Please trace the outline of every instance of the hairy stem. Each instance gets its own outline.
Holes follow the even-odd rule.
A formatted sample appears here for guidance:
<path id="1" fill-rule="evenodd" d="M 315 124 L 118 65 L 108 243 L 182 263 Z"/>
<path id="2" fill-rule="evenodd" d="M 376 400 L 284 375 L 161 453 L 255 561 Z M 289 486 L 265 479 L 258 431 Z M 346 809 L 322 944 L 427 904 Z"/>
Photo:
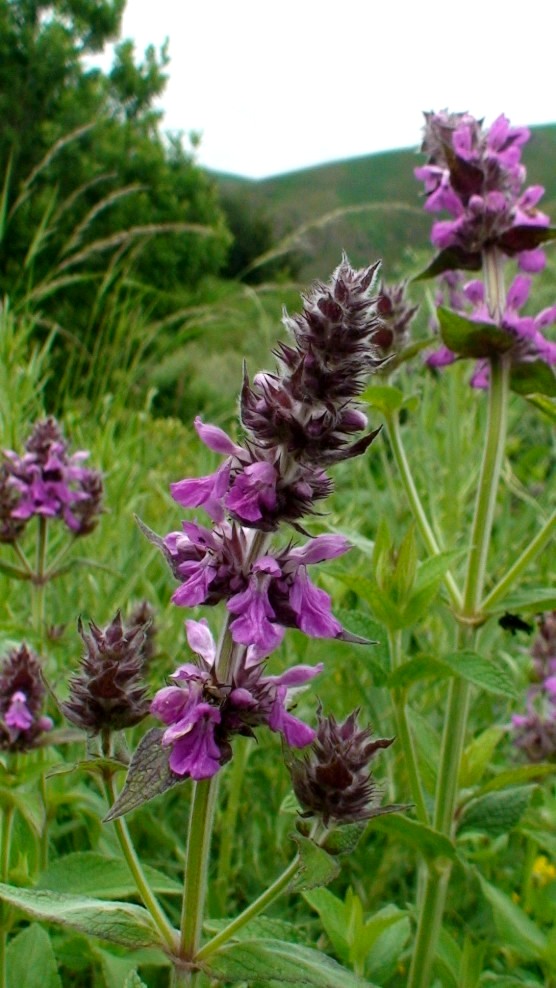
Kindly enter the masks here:
<path id="1" fill-rule="evenodd" d="M 487 430 L 475 507 L 461 614 L 467 623 L 458 630 L 458 648 L 471 647 L 477 634 L 473 624 L 480 615 L 495 504 L 505 446 L 509 377 L 509 362 L 505 357 L 495 356 L 490 361 L 490 382 Z M 433 822 L 435 829 L 451 836 L 458 788 L 458 781 L 465 738 L 471 685 L 457 676 L 451 681 L 443 734 Z M 444 910 L 451 866 L 449 861 L 438 861 L 431 864 L 427 876 L 408 983 L 408 988 L 429 988 L 433 961 Z"/>
<path id="2" fill-rule="evenodd" d="M 224 929 L 217 934 L 203 946 L 196 956 L 196 961 L 204 960 L 212 954 L 220 947 L 227 942 L 246 924 L 260 914 L 285 891 L 299 870 L 300 864 L 300 859 L 297 854 L 292 861 L 280 876 L 267 889 Z"/>
<path id="3" fill-rule="evenodd" d="M 177 945 L 177 933 L 172 926 L 163 911 L 145 876 L 143 869 L 132 842 L 125 819 L 119 818 L 113 822 L 121 849 L 129 869 L 133 877 L 140 899 L 151 916 L 164 944 L 169 948 L 170 952 L 175 952 Z M 107 772 L 104 778 L 104 786 L 105 794 L 110 806 L 114 803 L 117 795 L 115 789 L 113 775 Z"/>
<path id="4" fill-rule="evenodd" d="M 184 890 L 182 908 L 180 946 L 180 957 L 187 960 L 196 959 L 199 951 L 208 878 L 208 865 L 218 782 L 218 775 L 195 783 L 189 825 L 186 855 Z"/>
<path id="5" fill-rule="evenodd" d="M 222 820 L 220 844 L 214 889 L 214 899 L 217 910 L 217 915 L 225 915 L 230 881 L 232 850 L 241 799 L 242 787 L 249 755 L 252 749 L 253 743 L 251 739 L 244 739 L 240 745 L 236 745 L 234 759 L 231 766 L 228 798 Z"/>

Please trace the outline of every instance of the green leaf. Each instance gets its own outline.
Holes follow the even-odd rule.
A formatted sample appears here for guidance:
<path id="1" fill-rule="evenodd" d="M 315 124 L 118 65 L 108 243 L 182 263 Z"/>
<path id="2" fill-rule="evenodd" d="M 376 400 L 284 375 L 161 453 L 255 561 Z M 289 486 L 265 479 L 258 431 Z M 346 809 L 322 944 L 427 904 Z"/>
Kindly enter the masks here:
<path id="1" fill-rule="evenodd" d="M 323 888 L 303 893 L 303 897 L 307 902 L 319 915 L 322 925 L 335 953 L 342 961 L 347 962 L 349 958 L 349 930 L 345 914 L 345 903 L 328 889 Z"/>
<path id="2" fill-rule="evenodd" d="M 540 360 L 528 362 L 523 362 L 512 365 L 510 377 L 510 387 L 513 392 L 526 396 L 536 394 L 542 395 L 552 398 L 556 397 L 556 375 L 551 366 Z"/>
<path id="3" fill-rule="evenodd" d="M 468 788 L 477 784 L 483 776 L 486 769 L 490 764 L 496 747 L 506 732 L 504 727 L 493 725 L 474 738 L 464 751 L 460 771 L 459 788 Z"/>
<path id="4" fill-rule="evenodd" d="M 385 685 L 390 667 L 390 658 L 386 630 L 375 619 L 360 610 L 356 611 L 343 608 L 335 608 L 334 613 L 344 627 L 349 627 L 350 631 L 373 642 L 370 646 L 357 646 L 359 653 L 363 648 L 362 660 L 371 674 L 375 685 L 380 687 Z M 355 586 L 358 583 L 354 577 Z"/>
<path id="5" fill-rule="evenodd" d="M 437 311 L 440 328 L 440 335 L 444 344 L 453 352 L 463 357 L 478 358 L 483 358 L 508 351 L 514 343 L 514 339 L 510 333 L 490 323 L 474 321 L 441 306 Z"/>
<path id="6" fill-rule="evenodd" d="M 125 862 L 115 857 L 107 856 L 91 851 L 73 853 L 56 859 L 39 878 L 37 887 L 57 892 L 85 895 L 106 899 L 116 899 L 137 895 L 137 888 Z M 143 865 L 143 870 L 151 888 L 157 893 L 181 895 L 182 885 L 147 865 Z"/>
<path id="7" fill-rule="evenodd" d="M 340 868 L 339 863 L 322 848 L 316 845 L 312 840 L 296 833 L 291 833 L 290 837 L 297 845 L 300 861 L 300 870 L 288 887 L 293 891 L 301 891 L 327 885 L 339 874 Z"/>
<path id="8" fill-rule="evenodd" d="M 556 764 L 546 763 L 531 764 L 521 765 L 505 771 L 498 773 L 495 777 L 484 784 L 476 795 L 497 791 L 508 788 L 509 786 L 520 785 L 526 782 L 533 781 L 540 781 L 545 777 L 556 774 Z"/>
<path id="9" fill-rule="evenodd" d="M 233 936 L 233 941 L 260 939 L 275 939 L 285 941 L 304 943 L 306 939 L 303 930 L 293 923 L 278 919 L 260 915 L 249 922 L 235 932 Z M 204 922 L 203 929 L 213 935 L 228 927 L 231 919 L 218 919 L 210 918 Z"/>
<path id="10" fill-rule="evenodd" d="M 400 543 L 395 561 L 394 568 L 392 588 L 398 602 L 402 602 L 408 599 L 414 584 L 417 570 L 417 549 L 414 526 L 411 525 Z"/>
<path id="11" fill-rule="evenodd" d="M 443 857 L 453 861 L 457 859 L 457 853 L 453 843 L 449 838 L 430 827 L 402 815 L 394 815 L 386 817 L 374 818 L 368 823 L 371 829 L 380 831 L 407 844 L 424 856 L 428 860 Z"/>
<path id="12" fill-rule="evenodd" d="M 447 666 L 457 675 L 476 686 L 489 692 L 513 698 L 517 697 L 518 693 L 505 669 L 499 667 L 469 649 L 442 655 L 439 661 Z"/>
<path id="13" fill-rule="evenodd" d="M 123 902 L 108 902 L 83 896 L 58 893 L 39 889 L 26 889 L 0 884 L 0 898 L 21 910 L 26 916 L 66 927 L 96 937 L 133 948 L 159 944 L 159 938 L 149 915 L 145 909 L 139 906 Z"/>
<path id="14" fill-rule="evenodd" d="M 556 423 L 556 400 L 552 400 L 546 396 L 541 394 L 534 394 L 532 395 L 527 395 L 526 397 L 529 403 L 533 405 L 542 412 L 550 419 Z"/>
<path id="15" fill-rule="evenodd" d="M 38 791 L 34 792 L 24 791 L 16 789 L 10 791 L 0 790 L 3 805 L 11 803 L 20 813 L 32 832 L 37 836 L 41 835 L 44 824 L 44 808 Z"/>
<path id="16" fill-rule="evenodd" d="M 123 988 L 149 988 L 142 980 L 138 975 L 137 971 L 132 971 L 126 979 L 124 983 Z"/>
<path id="17" fill-rule="evenodd" d="M 9 943 L 6 955 L 7 981 L 7 988 L 62 988 L 62 983 L 59 976 L 56 959 L 48 933 L 40 926 L 34 923 L 20 932 Z"/>
<path id="18" fill-rule="evenodd" d="M 487 793 L 467 804 L 461 818 L 458 833 L 469 831 L 478 831 L 494 837 L 511 831 L 517 824 L 528 807 L 534 786 L 522 787 Z"/>
<path id="19" fill-rule="evenodd" d="M 362 396 L 362 400 L 366 402 L 372 407 L 377 409 L 387 416 L 393 413 L 401 408 L 404 401 L 404 393 L 396 387 L 383 385 L 371 385 L 365 391 Z"/>
<path id="20" fill-rule="evenodd" d="M 450 270 L 460 270 L 477 271 L 481 269 L 482 263 L 481 252 L 469 253 L 461 248 L 455 247 L 450 247 L 443 250 L 437 255 L 426 269 L 411 280 L 416 281 L 424 280 L 434 278 L 443 273 Z"/>
<path id="21" fill-rule="evenodd" d="M 434 586 L 441 582 L 442 579 L 454 560 L 461 556 L 464 550 L 459 549 L 443 551 L 434 556 L 429 557 L 419 564 L 414 587 L 418 590 L 423 590 L 430 586 Z"/>
<path id="22" fill-rule="evenodd" d="M 116 801 L 104 819 L 104 822 L 112 821 L 149 801 L 156 796 L 179 784 L 185 782 L 183 778 L 175 774 L 169 767 L 169 750 L 161 744 L 163 729 L 152 728 L 142 738 L 132 758 L 124 785 Z"/>
<path id="23" fill-rule="evenodd" d="M 32 579 L 33 574 L 28 571 L 15 566 L 15 565 L 8 563 L 3 560 L 0 560 L 0 572 L 2 572 L 10 578 L 22 581 L 28 581 Z"/>
<path id="24" fill-rule="evenodd" d="M 388 984 L 395 974 L 402 954 L 410 937 L 411 931 L 409 918 L 405 913 L 391 904 L 378 911 L 372 919 L 367 922 L 367 926 L 377 923 L 382 925 L 384 919 L 391 918 L 393 922 L 383 926 L 373 943 L 366 957 L 365 968 L 371 977 L 381 985 Z"/>
<path id="25" fill-rule="evenodd" d="M 543 243 L 550 242 L 556 238 L 556 228 L 552 227 L 542 227 L 533 225 L 524 224 L 513 226 L 499 236 L 497 242 L 503 251 L 511 255 L 526 250 L 534 249 Z"/>
<path id="26" fill-rule="evenodd" d="M 477 873 L 483 894 L 492 908 L 496 928 L 502 942 L 507 945 L 525 960 L 541 960 L 547 946 L 547 940 L 545 934 L 505 892 L 489 883 Z"/>
<path id="27" fill-rule="evenodd" d="M 211 977 L 231 982 L 242 981 L 265 984 L 276 982 L 321 988 L 377 988 L 360 978 L 324 954 L 302 945 L 268 939 L 258 939 L 229 945 L 212 955 L 203 969 Z"/>
<path id="28" fill-rule="evenodd" d="M 549 588 L 530 588 L 513 593 L 497 603 L 492 613 L 502 613 L 506 611 L 514 612 L 536 613 L 539 611 L 556 609 L 556 590 Z"/>

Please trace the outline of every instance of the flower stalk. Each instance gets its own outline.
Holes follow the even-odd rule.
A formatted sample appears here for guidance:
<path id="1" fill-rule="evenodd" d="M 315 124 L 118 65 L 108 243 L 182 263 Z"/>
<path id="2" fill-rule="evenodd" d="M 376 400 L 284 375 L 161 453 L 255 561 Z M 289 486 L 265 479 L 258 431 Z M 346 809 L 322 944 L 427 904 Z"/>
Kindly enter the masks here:
<path id="1" fill-rule="evenodd" d="M 487 430 L 471 535 L 470 547 L 461 613 L 465 623 L 458 631 L 457 642 L 459 648 L 472 645 L 476 635 L 475 622 L 480 620 L 487 561 L 495 505 L 505 447 L 509 378 L 509 362 L 502 356 L 494 356 L 490 362 L 490 382 Z M 465 680 L 458 677 L 451 680 L 442 743 L 433 822 L 434 828 L 450 837 L 452 831 L 461 762 L 464 746 L 471 687 Z M 451 869 L 450 861 L 434 862 L 428 870 L 417 931 L 413 958 L 407 988 L 428 988 L 444 908 Z"/>

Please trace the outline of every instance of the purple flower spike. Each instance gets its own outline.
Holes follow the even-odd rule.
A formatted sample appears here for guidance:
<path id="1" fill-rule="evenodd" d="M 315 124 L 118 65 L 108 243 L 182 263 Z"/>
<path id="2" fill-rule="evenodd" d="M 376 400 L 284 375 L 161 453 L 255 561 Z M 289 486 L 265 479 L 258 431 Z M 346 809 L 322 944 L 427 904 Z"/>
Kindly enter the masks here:
<path id="1" fill-rule="evenodd" d="M 102 481 L 101 474 L 82 465 L 89 455 L 85 450 L 70 455 L 57 422 L 52 417 L 36 424 L 26 444 L 26 451 L 23 457 L 12 451 L 5 451 L 5 474 L 14 499 L 10 511 L 11 517 L 25 523 L 34 516 L 62 520 L 75 536 L 82 536 L 92 531 L 102 510 Z"/>
<path id="2" fill-rule="evenodd" d="M 527 172 L 521 161 L 521 149 L 530 136 L 527 128 L 512 128 L 506 117 L 501 116 L 487 129 L 469 114 L 441 112 L 427 113 L 422 150 L 428 157 L 428 164 L 415 169 L 415 176 L 425 184 L 426 210 L 433 212 L 447 211 L 451 218 L 434 222 L 431 237 L 433 244 L 443 251 L 453 250 L 445 258 L 447 268 L 452 266 L 457 253 L 460 268 L 479 269 L 481 252 L 496 247 L 508 256 L 517 257 L 521 268 L 530 271 L 539 270 L 545 259 L 540 247 L 544 230 L 549 224 L 549 218 L 536 208 L 544 190 L 539 186 L 532 186 L 522 191 Z"/>

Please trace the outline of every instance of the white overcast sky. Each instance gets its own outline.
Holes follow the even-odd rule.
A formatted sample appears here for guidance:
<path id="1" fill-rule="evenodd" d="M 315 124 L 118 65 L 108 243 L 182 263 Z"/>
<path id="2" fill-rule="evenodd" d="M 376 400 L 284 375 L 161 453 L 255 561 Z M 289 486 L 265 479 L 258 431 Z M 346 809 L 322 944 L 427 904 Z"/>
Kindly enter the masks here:
<path id="1" fill-rule="evenodd" d="M 158 48 L 169 37 L 169 81 L 162 102 L 165 129 L 202 133 L 197 161 L 212 169 L 256 178 L 392 148 L 418 146 L 424 109 L 465 110 L 491 121 L 503 111 L 517 125 L 556 121 L 556 85 L 553 78 L 556 11 L 554 0 L 536 0 L 514 5 L 506 0 L 466 0 L 457 4 L 441 0 L 271 0 L 127 0 L 122 36 L 133 38 L 139 56 L 151 42 Z"/>

